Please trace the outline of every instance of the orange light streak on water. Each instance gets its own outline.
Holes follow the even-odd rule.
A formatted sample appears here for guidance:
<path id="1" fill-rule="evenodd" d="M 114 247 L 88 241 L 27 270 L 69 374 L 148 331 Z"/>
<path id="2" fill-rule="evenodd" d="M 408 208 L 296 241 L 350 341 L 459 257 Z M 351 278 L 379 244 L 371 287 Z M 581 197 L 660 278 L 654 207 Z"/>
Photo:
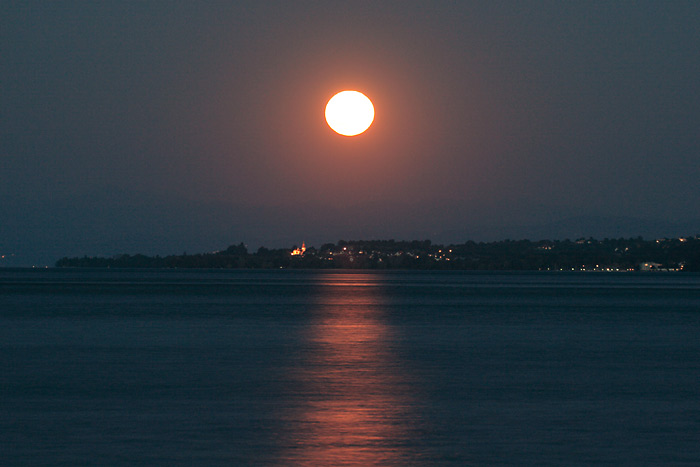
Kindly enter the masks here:
<path id="1" fill-rule="evenodd" d="M 410 401 L 408 380 L 393 351 L 396 337 L 382 315 L 383 298 L 377 287 L 367 286 L 374 278 L 355 275 L 350 283 L 334 282 L 335 286 L 323 288 L 316 311 L 320 319 L 309 332 L 307 360 L 300 367 L 305 369 L 293 378 L 301 382 L 304 405 L 293 410 L 288 421 L 292 424 L 288 451 L 284 456 L 283 462 L 298 465 L 397 465 L 411 462 L 410 441 L 412 435 L 411 416 L 407 413 Z"/>

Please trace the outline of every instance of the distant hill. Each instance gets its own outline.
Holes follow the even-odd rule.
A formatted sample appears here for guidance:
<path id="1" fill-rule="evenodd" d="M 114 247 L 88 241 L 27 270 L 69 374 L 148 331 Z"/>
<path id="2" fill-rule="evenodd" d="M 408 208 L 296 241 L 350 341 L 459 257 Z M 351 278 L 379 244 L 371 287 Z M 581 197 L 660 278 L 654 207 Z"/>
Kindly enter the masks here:
<path id="1" fill-rule="evenodd" d="M 579 216 L 566 218 L 552 222 L 520 225 L 495 225 L 487 226 L 481 225 L 470 228 L 443 231 L 435 235 L 437 241 L 463 241 L 467 239 L 490 241 L 509 239 L 524 239 L 535 240 L 542 239 L 558 240 L 594 237 L 599 239 L 612 238 L 625 238 L 641 236 L 646 239 L 654 240 L 660 238 L 676 238 L 686 235 L 700 236 L 700 219 L 679 223 L 674 223 L 630 217 Z"/>

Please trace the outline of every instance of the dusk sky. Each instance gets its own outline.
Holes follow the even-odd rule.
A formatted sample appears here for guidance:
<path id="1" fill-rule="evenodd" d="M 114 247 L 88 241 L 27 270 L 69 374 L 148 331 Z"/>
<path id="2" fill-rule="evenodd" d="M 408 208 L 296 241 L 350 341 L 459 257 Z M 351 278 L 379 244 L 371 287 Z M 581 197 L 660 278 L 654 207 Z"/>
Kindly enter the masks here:
<path id="1" fill-rule="evenodd" d="M 117 253 L 174 254 L 214 251 L 242 241 L 250 247 L 287 247 L 355 239 L 429 239 L 442 243 L 480 240 L 693 235 L 700 232 L 700 2 L 631 1 L 293 2 L 239 1 L 57 2 L 3 0 L 0 18 L 0 246 L 0 266 L 51 264 L 61 256 L 110 256 Z M 360 90 L 372 100 L 377 114 L 371 128 L 357 137 L 343 137 L 330 130 L 323 117 L 327 100 L 344 89 Z"/>

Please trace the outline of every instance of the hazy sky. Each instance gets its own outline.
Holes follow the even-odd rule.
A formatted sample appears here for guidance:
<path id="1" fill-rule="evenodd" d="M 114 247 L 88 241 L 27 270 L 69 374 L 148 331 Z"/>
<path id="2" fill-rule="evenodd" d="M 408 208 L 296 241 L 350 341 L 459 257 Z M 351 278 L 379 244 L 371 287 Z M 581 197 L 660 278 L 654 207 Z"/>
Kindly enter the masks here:
<path id="1" fill-rule="evenodd" d="M 77 2 L 3 1 L 0 26 L 0 254 L 16 255 L 0 264 L 50 264 L 63 255 L 160 254 L 210 251 L 243 241 L 252 248 L 364 238 L 429 239 L 444 242 L 534 237 L 700 234 L 700 2 L 432 1 L 369 2 L 163 1 Z M 364 135 L 352 138 L 335 135 L 324 122 L 324 106 L 333 94 L 344 89 L 360 89 L 375 103 L 376 121 Z"/>

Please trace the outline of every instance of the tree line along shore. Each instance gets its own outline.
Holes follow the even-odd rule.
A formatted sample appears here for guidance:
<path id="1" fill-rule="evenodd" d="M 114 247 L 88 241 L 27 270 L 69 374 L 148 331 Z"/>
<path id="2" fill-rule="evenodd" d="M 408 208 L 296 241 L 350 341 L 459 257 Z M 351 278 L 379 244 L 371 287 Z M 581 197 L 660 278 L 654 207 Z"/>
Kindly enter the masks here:
<path id="1" fill-rule="evenodd" d="M 251 253 L 243 243 L 230 246 L 224 250 L 207 253 L 155 256 L 122 254 L 109 257 L 64 257 L 56 262 L 56 267 L 125 268 L 207 268 L 262 269 L 294 268 L 299 269 L 406 269 L 429 270 L 546 270 L 624 271 L 645 270 L 672 271 L 700 271 L 700 235 L 691 237 L 669 238 L 650 240 L 638 238 L 603 239 L 583 238 L 575 240 L 507 240 L 491 242 L 468 241 L 460 244 L 440 245 L 427 240 L 404 241 L 386 240 L 358 240 L 324 244 L 318 248 L 299 247 L 272 249 L 261 247 Z"/>

